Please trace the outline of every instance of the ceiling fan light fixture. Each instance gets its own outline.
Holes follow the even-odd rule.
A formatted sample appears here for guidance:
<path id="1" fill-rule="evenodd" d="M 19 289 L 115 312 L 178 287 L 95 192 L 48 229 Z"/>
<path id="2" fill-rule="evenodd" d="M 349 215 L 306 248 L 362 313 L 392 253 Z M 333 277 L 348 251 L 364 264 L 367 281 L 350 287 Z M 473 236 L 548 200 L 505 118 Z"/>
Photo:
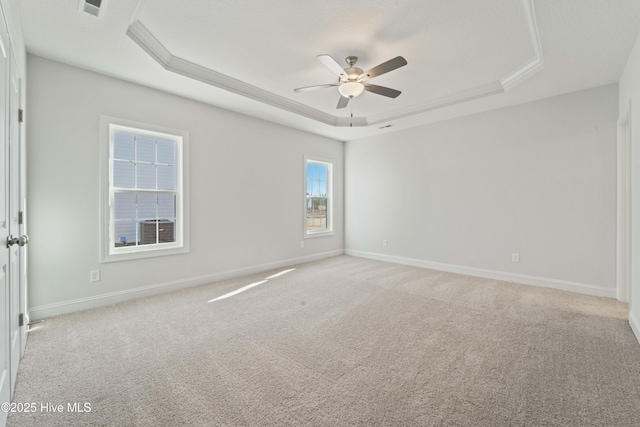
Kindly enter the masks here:
<path id="1" fill-rule="evenodd" d="M 346 98 L 354 98 L 360 95 L 364 90 L 364 85 L 359 82 L 350 81 L 342 84 L 338 88 L 341 95 Z"/>

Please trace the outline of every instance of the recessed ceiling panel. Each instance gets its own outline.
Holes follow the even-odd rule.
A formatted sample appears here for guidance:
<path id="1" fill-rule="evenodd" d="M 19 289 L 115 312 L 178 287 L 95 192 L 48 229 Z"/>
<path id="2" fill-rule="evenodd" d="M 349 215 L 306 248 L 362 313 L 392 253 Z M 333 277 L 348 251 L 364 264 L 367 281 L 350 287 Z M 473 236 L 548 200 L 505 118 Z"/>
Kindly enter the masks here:
<path id="1" fill-rule="evenodd" d="M 424 2 L 376 0 L 347 2 L 331 0 L 321 2 L 275 1 L 268 2 L 195 0 L 188 2 L 177 2 L 173 0 L 147 1 L 137 18 L 173 55 L 270 92 L 334 116 L 370 116 L 425 103 L 465 90 L 497 81 L 533 58 L 535 53 L 521 0 L 464 0 L 460 1 L 440 0 Z M 353 100 L 345 110 L 335 110 L 339 95 L 336 88 L 304 93 L 294 93 L 292 88 L 336 82 L 336 77 L 315 58 L 319 54 L 329 54 L 345 68 L 345 57 L 352 55 L 359 56 L 357 66 L 366 70 L 398 55 L 405 57 L 409 65 L 377 78 L 370 83 L 402 90 L 400 98 L 392 99 L 369 93 Z"/>

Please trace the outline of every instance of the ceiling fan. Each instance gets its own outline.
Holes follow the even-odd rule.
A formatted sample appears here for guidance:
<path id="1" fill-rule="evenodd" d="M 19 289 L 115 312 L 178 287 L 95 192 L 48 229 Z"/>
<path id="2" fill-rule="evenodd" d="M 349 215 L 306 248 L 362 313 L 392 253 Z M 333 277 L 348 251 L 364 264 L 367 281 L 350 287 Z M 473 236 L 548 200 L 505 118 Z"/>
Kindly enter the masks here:
<path id="1" fill-rule="evenodd" d="M 402 56 L 398 56 L 379 65 L 365 72 L 361 69 L 354 66 L 358 59 L 356 56 L 348 56 L 346 60 L 348 67 L 344 69 L 328 54 L 317 55 L 318 60 L 334 73 L 338 76 L 338 83 L 319 85 L 297 88 L 293 90 L 297 92 L 301 92 L 333 87 L 337 87 L 341 95 L 336 108 L 339 109 L 344 108 L 348 105 L 349 100 L 360 95 L 364 90 L 387 97 L 394 98 L 400 95 L 400 91 L 386 87 L 365 83 L 370 79 L 394 70 L 408 64 Z"/>

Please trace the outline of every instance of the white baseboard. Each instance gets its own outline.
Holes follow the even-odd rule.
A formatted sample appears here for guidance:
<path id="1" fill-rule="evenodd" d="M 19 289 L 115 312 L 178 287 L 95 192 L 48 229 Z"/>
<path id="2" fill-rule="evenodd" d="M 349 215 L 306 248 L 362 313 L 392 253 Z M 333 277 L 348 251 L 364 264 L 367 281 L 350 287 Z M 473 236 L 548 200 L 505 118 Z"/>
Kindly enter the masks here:
<path id="1" fill-rule="evenodd" d="M 416 259 L 346 249 L 345 254 L 347 255 L 389 262 L 436 270 L 509 282 L 551 288 L 602 297 L 616 298 L 616 289 L 555 279 L 544 278 L 513 273 L 490 270 Z"/>
<path id="2" fill-rule="evenodd" d="M 337 250 L 306 256 L 293 258 L 236 269 L 174 281 L 145 286 L 99 295 L 28 308 L 30 321 L 35 321 L 63 314 L 90 309 L 148 296 L 211 283 L 279 268 L 313 261 L 344 254 L 344 250 Z"/>
<path id="3" fill-rule="evenodd" d="M 634 332 L 635 336 L 638 341 L 639 345 L 640 343 L 640 324 L 631 311 L 629 313 L 629 323 L 633 332 Z"/>

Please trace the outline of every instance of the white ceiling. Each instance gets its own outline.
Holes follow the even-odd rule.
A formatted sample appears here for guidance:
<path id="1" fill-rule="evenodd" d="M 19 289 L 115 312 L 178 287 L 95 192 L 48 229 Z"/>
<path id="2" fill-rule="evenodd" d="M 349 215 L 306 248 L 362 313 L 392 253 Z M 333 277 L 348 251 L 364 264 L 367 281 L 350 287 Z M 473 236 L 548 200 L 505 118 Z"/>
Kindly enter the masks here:
<path id="1" fill-rule="evenodd" d="M 99 19 L 79 10 L 79 0 L 20 0 L 25 42 L 30 53 L 191 98 L 206 103 L 341 140 L 350 140 L 617 82 L 640 28 L 640 0 L 355 0 L 345 1 L 253 0 L 104 0 Z M 370 81 L 403 91 L 395 100 L 366 92 L 341 110 L 335 109 L 339 95 L 336 87 L 297 94 L 293 88 L 335 82 L 336 77 L 315 58 L 320 54 L 329 54 L 346 68 L 345 56 L 359 56 L 357 66 L 365 70 L 401 54 L 409 64 Z"/>

